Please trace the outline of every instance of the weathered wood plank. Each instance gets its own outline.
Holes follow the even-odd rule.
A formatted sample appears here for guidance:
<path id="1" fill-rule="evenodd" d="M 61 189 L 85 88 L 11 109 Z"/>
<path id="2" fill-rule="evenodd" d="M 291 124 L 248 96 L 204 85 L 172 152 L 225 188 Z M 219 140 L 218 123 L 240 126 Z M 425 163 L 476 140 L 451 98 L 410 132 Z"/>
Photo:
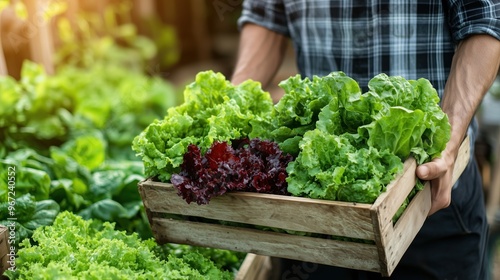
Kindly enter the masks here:
<path id="1" fill-rule="evenodd" d="M 388 191 L 379 197 L 372 207 L 374 228 L 375 235 L 379 250 L 380 264 L 382 267 L 381 271 L 387 271 L 387 277 L 394 270 L 397 264 L 415 237 L 425 221 L 431 207 L 431 198 L 430 183 L 426 182 L 423 190 L 416 194 L 395 226 L 393 226 L 392 219 L 394 215 L 415 184 L 417 179 L 415 174 L 416 164 L 414 160 L 411 163 L 408 159 L 405 163 L 405 170 L 401 178 L 397 181 L 397 185 L 392 184 Z M 460 146 L 459 151 L 454 168 L 452 182 L 454 184 L 462 173 L 468 163 L 470 155 L 470 146 L 469 137 L 467 137 Z"/>
<path id="2" fill-rule="evenodd" d="M 6 62 L 3 48 L 2 44 L 1 35 L 2 32 L 1 31 L 2 26 L 1 25 L 1 20 L 0 22 L 0 76 L 6 76 L 8 75 L 8 71 Z"/>
<path id="3" fill-rule="evenodd" d="M 160 218 L 152 218 L 152 229 L 157 242 L 161 244 L 168 243 L 176 243 L 225 249 L 235 251 L 247 252 L 262 255 L 293 259 L 342 267 L 355 267 L 362 270 L 378 272 L 379 268 L 377 249 L 375 245 L 369 244 L 334 240 L 294 235 L 244 228 L 233 227 L 214 224 L 208 224 Z"/>
<path id="4" fill-rule="evenodd" d="M 415 172 L 416 166 L 415 159 L 411 158 L 406 160 L 404 166 L 403 173 L 399 175 L 396 179 L 387 186 L 387 190 L 379 196 L 372 206 L 372 211 L 376 211 L 379 220 L 378 223 L 383 227 L 388 224 L 392 223 L 392 219 L 411 191 L 414 188 L 416 180 Z"/>
<path id="5" fill-rule="evenodd" d="M 379 212 L 378 215 L 382 226 L 388 223 L 391 223 L 393 217 L 415 185 L 417 178 L 415 172 L 417 165 L 414 159 L 410 158 L 405 162 L 403 174 L 396 179 L 387 187 L 387 191 L 381 194 L 374 203 L 371 209 Z M 468 163 L 470 156 L 470 140 L 467 136 L 460 146 L 458 155 L 455 163 L 452 180 L 453 184 L 456 182 Z"/>
<path id="6" fill-rule="evenodd" d="M 273 268 L 272 265 L 271 257 L 267 256 L 258 255 L 249 253 L 245 258 L 236 276 L 235 275 L 235 280 L 260 280 L 269 279 Z"/>
<path id="7" fill-rule="evenodd" d="M 206 218 L 286 229 L 291 230 L 350 237 L 370 240 L 374 240 L 372 223 L 368 204 L 359 204 L 275 195 L 239 192 L 229 193 L 213 198 L 208 205 L 188 204 L 178 196 L 176 191 L 171 184 L 156 183 L 151 181 L 140 186 L 145 206 L 152 212 L 176 214 Z"/>
<path id="8" fill-rule="evenodd" d="M 457 181 L 460 176 L 465 169 L 470 159 L 470 138 L 466 137 L 462 143 L 459 149 L 459 151 L 455 163 L 452 180 L 453 184 Z"/>
<path id="9" fill-rule="evenodd" d="M 431 207 L 431 200 L 430 183 L 426 183 L 423 190 L 417 193 L 408 206 L 406 210 L 399 219 L 394 227 L 390 226 L 384 232 L 387 236 L 387 241 L 385 249 L 387 260 L 387 269 L 390 275 L 395 268 L 417 234 L 425 221 Z"/>
<path id="10" fill-rule="evenodd" d="M 9 268 L 8 257 L 9 252 L 8 239 L 8 228 L 2 225 L 0 225 L 0 278 L 1 280 L 1 275 Z"/>
<path id="11" fill-rule="evenodd" d="M 373 230 L 379 254 L 379 263 L 381 267 L 382 274 L 385 276 L 390 276 L 387 274 L 388 266 L 387 246 L 389 245 L 393 231 L 392 218 L 400 207 L 415 185 L 415 172 L 416 164 L 415 159 L 411 158 L 405 161 L 402 174 L 398 175 L 396 179 L 387 186 L 387 190 L 379 196 L 372 206 L 372 216 Z"/>

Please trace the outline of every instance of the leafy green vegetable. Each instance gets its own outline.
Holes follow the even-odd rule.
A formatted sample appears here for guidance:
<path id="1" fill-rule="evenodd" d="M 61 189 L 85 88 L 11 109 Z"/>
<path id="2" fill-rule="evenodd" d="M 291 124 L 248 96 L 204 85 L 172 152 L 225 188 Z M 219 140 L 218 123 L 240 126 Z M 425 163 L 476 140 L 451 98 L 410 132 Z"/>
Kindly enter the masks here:
<path id="1" fill-rule="evenodd" d="M 233 273 L 237 273 L 246 255 L 246 253 L 220 249 L 179 244 L 168 243 L 163 245 L 157 246 L 154 250 L 156 255 L 162 259 L 167 259 L 171 255 L 180 258 L 191 252 L 195 252 L 200 254 L 214 263 L 216 267 L 222 270 L 228 271 L 232 271 Z"/>
<path id="2" fill-rule="evenodd" d="M 70 210 L 89 218 L 116 219 L 117 227 L 132 232 L 139 232 L 143 238 L 152 236 L 136 185 L 143 177 L 143 166 L 131 148 L 133 138 L 154 120 L 164 116 L 168 108 L 177 104 L 176 91 L 163 78 L 155 75 L 158 71 L 150 67 L 149 60 L 156 55 L 169 57 L 170 63 L 175 60 L 174 38 L 172 29 L 158 31 L 163 41 L 162 47 L 171 49 L 160 54 L 152 41 L 138 34 L 130 19 L 131 1 L 121 1 L 108 6 L 103 14 L 80 9 L 72 24 L 64 17 L 51 18 L 57 30 L 56 74 L 47 76 L 41 65 L 28 61 L 23 62 L 20 80 L 0 76 L 0 203 L 8 202 L 8 168 L 16 166 L 15 182 L 15 196 L 20 204 L 18 210 L 32 203 L 45 204 L 49 201 L 63 210 Z M 23 214 L 24 220 L 16 227 L 20 232 L 15 237 L 29 237 L 36 226 L 50 223 L 39 223 L 36 215 Z M 64 1 L 52 1 L 44 16 L 53 16 L 63 12 L 66 8 Z M 0 223 L 7 223 L 6 216 L 0 216 Z M 46 217 L 53 219 L 58 210 Z M 15 7 L 25 7 L 20 1 Z M 165 27 L 158 22 L 156 29 Z"/>
<path id="3" fill-rule="evenodd" d="M 15 192 L 18 197 L 25 194 L 32 194 L 36 200 L 44 200 L 49 198 L 51 180 L 49 172 L 45 165 L 53 163 L 50 159 L 40 155 L 33 150 L 28 148 L 24 148 L 11 153 L 0 162 L 0 201 L 2 202 L 7 201 L 7 197 L 9 189 L 8 180 L 9 177 L 15 178 Z M 15 169 L 12 176 L 9 175 L 9 167 Z"/>
<path id="4" fill-rule="evenodd" d="M 315 128 L 322 109 L 327 105 L 332 107 L 330 112 L 335 112 L 328 119 L 331 133 L 338 133 L 342 127 L 338 113 L 340 91 L 346 88 L 355 91 L 360 91 L 359 87 L 355 81 L 341 72 L 334 72 L 329 75 L 324 77 L 314 76 L 312 80 L 308 78 L 302 79 L 297 75 L 279 83 L 286 93 L 274 107 L 270 115 L 259 118 L 252 122 L 253 126 L 253 130 L 250 134 L 250 138 L 262 138 L 274 140 L 280 144 L 280 148 L 286 153 L 297 155 L 299 151 L 298 145 L 304 133 Z"/>
<path id="5" fill-rule="evenodd" d="M 300 153 L 297 159 L 289 164 L 287 169 L 288 175 L 288 191 L 297 196 L 303 196 L 322 199 L 349 201 L 364 203 L 371 203 L 385 190 L 385 186 L 393 179 L 394 175 L 402 170 L 403 164 L 399 158 L 387 150 L 378 150 L 372 147 L 358 148 L 351 143 L 348 137 L 344 135 L 339 136 L 316 129 L 306 133 L 300 144 Z"/>
<path id="6" fill-rule="evenodd" d="M 369 82 L 370 91 L 380 96 L 378 103 L 382 104 L 381 109 L 373 115 L 373 122 L 364 126 L 359 127 L 358 133 L 369 139 L 368 144 L 379 149 L 388 149 L 404 160 L 411 155 L 415 157 L 419 164 L 429 161 L 439 156 L 449 140 L 451 128 L 447 116 L 439 106 L 439 98 L 436 91 L 428 80 L 422 79 L 408 81 L 400 77 L 390 77 L 384 74 L 379 74 Z"/>
<path id="7" fill-rule="evenodd" d="M 41 226 L 51 225 L 58 214 L 60 209 L 58 204 L 52 200 L 45 200 L 37 201 L 29 194 L 25 194 L 16 199 L 12 210 L 9 209 L 9 202 L 4 202 L 0 203 L 0 224 L 8 226 L 12 223 L 15 223 L 16 232 L 15 239 L 17 245 L 24 239 L 31 236 L 34 230 Z M 7 220 L 10 218 L 15 218 L 15 220 Z M 14 214 L 11 217 L 10 213 Z"/>
<path id="8" fill-rule="evenodd" d="M 177 173 L 188 144 L 200 146 L 202 155 L 214 141 L 227 142 L 244 137 L 267 139 L 277 142 L 282 151 L 298 156 L 287 167 L 288 191 L 294 195 L 325 199 L 372 203 L 403 168 L 403 161 L 412 155 L 420 164 L 439 156 L 450 138 L 450 125 L 447 117 L 439 106 L 439 97 L 427 79 L 411 80 L 398 76 L 377 75 L 370 80 L 367 92 L 362 93 L 357 82 L 342 72 L 333 72 L 326 76 L 301 79 L 298 75 L 279 83 L 286 93 L 276 105 L 269 107 L 269 99 L 251 81 L 235 87 L 225 80 L 222 75 L 211 72 L 202 72 L 197 75 L 196 81 L 187 87 L 185 93 L 185 103 L 169 110 L 163 121 L 155 121 L 134 140 L 133 148 L 143 159 L 147 176 L 156 176 L 161 181 L 168 181 L 173 173 Z"/>
<path id="9" fill-rule="evenodd" d="M 324 199 L 371 203 L 385 190 L 385 186 L 402 170 L 403 161 L 413 155 L 419 164 L 439 156 L 450 137 L 450 125 L 447 117 L 439 106 L 439 97 L 428 80 L 422 79 L 409 81 L 399 76 L 390 77 L 384 74 L 380 74 L 372 78 L 368 85 L 369 91 L 362 94 L 356 82 L 341 72 L 334 72 L 327 76 L 301 80 L 296 75 L 281 84 L 285 90 L 285 94 L 280 102 L 274 106 L 271 121 L 254 121 L 252 136 L 273 139 L 279 143 L 281 148 L 297 152 L 298 156 L 288 167 L 288 191 L 294 195 Z"/>
<path id="10" fill-rule="evenodd" d="M 106 156 L 105 145 L 106 145 L 103 139 L 99 137 L 92 135 L 83 135 L 64 143 L 61 147 L 62 151 L 68 156 L 74 160 L 77 164 L 86 168 L 89 170 L 93 170 L 103 164 Z"/>
<path id="11" fill-rule="evenodd" d="M 402 77 L 380 74 L 372 78 L 368 85 L 369 91 L 362 94 L 358 82 L 341 72 L 333 72 L 326 76 L 301 79 L 298 75 L 281 82 L 280 86 L 285 90 L 285 94 L 273 108 L 270 117 L 257 118 L 252 121 L 253 128 L 250 138 L 260 137 L 277 141 L 283 151 L 296 155 L 299 153 L 299 143 L 305 132 L 317 128 L 338 135 L 345 133 L 360 134 L 369 145 L 381 149 L 389 149 L 405 160 L 410 154 L 416 157 L 420 164 L 440 155 L 449 139 L 450 128 L 447 117 L 439 107 L 439 96 L 427 79 L 407 80 Z M 391 120 L 404 117 L 404 121 L 395 122 Z"/>
<path id="12" fill-rule="evenodd" d="M 27 146 L 47 155 L 47 147 L 58 146 L 83 134 L 94 134 L 97 129 L 106 143 L 106 154 L 116 159 L 137 159 L 130 147 L 133 138 L 155 119 L 163 116 L 169 107 L 174 106 L 177 102 L 173 88 L 158 77 L 152 77 L 117 66 L 96 63 L 90 68 L 84 69 L 68 66 L 59 68 L 56 75 L 48 76 L 40 65 L 27 61 L 23 65 L 20 82 L 7 79 L 2 85 L 2 95 L 9 93 L 9 98 L 4 99 L 10 102 L 0 104 L 0 123 L 4 123 L 0 136 L 1 143 L 7 151 L 14 151 Z M 100 148 L 102 144 L 95 142 Z"/>
<path id="13" fill-rule="evenodd" d="M 413 111 L 402 107 L 390 107 L 384 115 L 378 116 L 376 120 L 367 125 L 360 127 L 360 130 L 365 130 L 368 131 L 368 145 L 383 150 L 387 150 L 405 160 L 410 154 L 411 149 L 419 145 L 421 141 L 421 137 L 425 128 L 422 124 L 424 119 L 425 114 L 420 110 Z M 359 134 L 365 133 L 363 131 Z"/>
<path id="14" fill-rule="evenodd" d="M 17 113 L 23 110 L 22 105 L 19 101 L 22 97 L 20 87 L 15 79 L 9 76 L 0 76 L 0 99 L 2 102 L 0 105 L 0 128 L 7 127 L 9 123 L 13 122 L 17 122 L 22 121 L 18 118 L 22 117 Z"/>
<path id="15" fill-rule="evenodd" d="M 34 245 L 27 239 L 22 242 L 22 248 L 18 251 L 17 266 L 15 271 L 7 271 L 6 275 L 12 279 L 173 279 L 212 279 L 216 280 L 225 279 L 232 279 L 232 273 L 228 271 L 223 271 L 216 267 L 211 261 L 200 254 L 193 251 L 179 257 L 171 255 L 165 260 L 158 258 L 154 252 L 156 245 L 153 239 L 141 240 L 136 233 L 129 235 L 122 231 L 115 230 L 113 224 L 107 223 L 101 223 L 91 220 L 85 220 L 69 212 L 62 212 L 55 220 L 52 226 L 39 227 L 33 234 Z"/>
<path id="16" fill-rule="evenodd" d="M 272 109 L 272 100 L 269 93 L 262 91 L 259 82 L 247 81 L 237 86 L 232 85 L 222 74 L 208 71 L 198 73 L 194 82 L 186 87 L 184 93 L 184 103 L 176 107 L 170 108 L 163 120 L 154 121 L 139 135 L 134 139 L 133 148 L 142 159 L 147 177 L 156 176 L 162 181 L 168 181 L 173 173 L 178 173 L 183 160 L 183 156 L 190 144 L 194 144 L 200 147 L 204 152 L 211 146 L 214 141 L 229 141 L 246 137 L 252 129 L 250 122 L 258 116 L 267 117 Z"/>
<path id="17" fill-rule="evenodd" d="M 60 67 L 55 75 L 47 75 L 40 65 L 27 61 L 23 65 L 20 81 L 2 77 L 0 96 L 7 101 L 0 105 L 0 203 L 8 201 L 8 167 L 16 166 L 16 198 L 29 193 L 35 201 L 54 200 L 61 209 L 79 213 L 87 218 L 116 219 L 117 227 L 138 232 L 145 238 L 152 236 L 137 188 L 137 183 L 144 179 L 142 162 L 137 159 L 131 147 L 133 138 L 155 119 L 162 117 L 170 106 L 176 104 L 175 93 L 171 86 L 158 77 L 152 77 L 114 65 L 96 63 L 86 69 L 70 66 Z"/>

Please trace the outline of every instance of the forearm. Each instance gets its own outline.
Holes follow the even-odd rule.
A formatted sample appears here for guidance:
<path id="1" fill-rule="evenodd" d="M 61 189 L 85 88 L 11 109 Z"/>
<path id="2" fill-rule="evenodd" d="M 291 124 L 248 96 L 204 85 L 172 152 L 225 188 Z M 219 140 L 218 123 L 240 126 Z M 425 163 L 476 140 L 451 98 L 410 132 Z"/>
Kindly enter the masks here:
<path id="1" fill-rule="evenodd" d="M 462 41 L 459 45 L 454 56 L 449 77 L 445 87 L 443 99 L 441 105 L 443 110 L 448 116 L 451 126 L 451 138 L 441 156 L 432 161 L 418 166 L 416 172 L 418 178 L 431 182 L 431 191 L 432 203 L 429 215 L 449 206 L 451 202 L 452 178 L 455 162 L 461 142 L 473 117 L 485 94 L 495 79 L 500 63 L 500 41 L 488 35 L 474 35 Z"/>
<path id="2" fill-rule="evenodd" d="M 232 83 L 237 84 L 249 79 L 261 82 L 262 86 L 266 87 L 272 79 L 281 65 L 287 45 L 287 37 L 254 24 L 245 24 L 242 29 L 240 39 L 240 43 L 237 62 L 231 79 Z"/>
<path id="3" fill-rule="evenodd" d="M 444 152 L 451 156 L 456 156 L 459 147 L 467 131 L 468 126 L 483 98 L 485 94 L 492 84 L 497 74 L 500 64 L 500 41 L 488 35 L 474 35 L 461 42 L 458 47 L 452 63 L 452 68 L 445 89 L 442 105 L 443 111 L 448 115 L 451 126 L 451 138 Z"/>

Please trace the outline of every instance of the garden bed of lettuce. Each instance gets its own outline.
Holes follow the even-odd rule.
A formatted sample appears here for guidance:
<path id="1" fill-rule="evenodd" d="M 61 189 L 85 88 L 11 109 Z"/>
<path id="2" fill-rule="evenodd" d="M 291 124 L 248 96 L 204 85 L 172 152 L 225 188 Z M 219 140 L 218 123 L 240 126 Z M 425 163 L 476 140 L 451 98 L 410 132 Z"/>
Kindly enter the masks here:
<path id="1" fill-rule="evenodd" d="M 246 254 L 222 250 L 173 244 L 156 245 L 136 186 L 144 177 L 143 164 L 131 148 L 132 140 L 151 122 L 164 116 L 168 108 L 181 103 L 176 89 L 151 68 L 153 61 L 158 67 L 172 64 L 178 57 L 173 29 L 155 21 L 147 23 L 155 36 L 154 40 L 140 35 L 130 18 L 131 0 L 107 5 L 104 15 L 93 11 L 79 10 L 72 23 L 64 15 L 67 6 L 62 3 L 50 3 L 47 19 L 52 21 L 55 49 L 54 58 L 55 74 L 48 75 L 40 64 L 24 60 L 19 79 L 0 75 L 0 189 L 0 223 L 16 229 L 9 242 L 15 250 L 15 266 L 5 273 L 13 279 L 127 279 L 230 279 L 237 271 Z M 22 20 L 26 13 L 23 3 L 18 3 L 15 11 Z"/>
<path id="2" fill-rule="evenodd" d="M 15 280 L 38 275 L 44 279 L 57 277 L 81 278 L 81 273 L 92 271 L 92 279 L 99 279 L 99 273 L 116 273 L 117 279 L 133 276 L 137 279 L 156 279 L 170 273 L 169 279 L 227 279 L 227 273 L 234 275 L 245 254 L 221 250 L 170 244 L 159 246 L 155 245 L 141 199 L 137 190 L 137 183 L 144 179 L 143 165 L 131 149 L 131 142 L 150 122 L 163 116 L 168 108 L 177 103 L 175 89 L 161 78 L 149 76 L 117 66 L 98 63 L 85 69 L 72 66 L 61 67 L 55 75 L 47 75 L 40 65 L 26 60 L 19 81 L 9 77 L 0 77 L 0 157 L 0 224 L 8 225 L 15 224 L 16 266 L 7 274 Z M 15 186 L 8 183 L 11 176 L 15 176 Z M 72 232 L 77 228 L 86 228 L 86 232 Z M 89 261 L 88 254 L 95 255 L 95 259 Z M 150 277 L 144 270 L 152 270 Z M 120 262 L 114 263 L 118 255 Z"/>

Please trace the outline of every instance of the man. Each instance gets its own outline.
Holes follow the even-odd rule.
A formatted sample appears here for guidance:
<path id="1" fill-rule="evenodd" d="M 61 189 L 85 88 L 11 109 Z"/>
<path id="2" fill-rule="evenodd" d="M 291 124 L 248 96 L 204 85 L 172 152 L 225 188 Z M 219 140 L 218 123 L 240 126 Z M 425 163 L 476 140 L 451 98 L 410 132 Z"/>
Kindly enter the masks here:
<path id="1" fill-rule="evenodd" d="M 480 178 L 475 161 L 472 159 L 454 187 L 451 183 L 452 172 L 459 147 L 467 132 L 474 140 L 474 113 L 496 76 L 500 65 L 500 4 L 498 0 L 480 1 L 459 0 L 439 1 L 400 1 L 380 0 L 370 1 L 324 0 L 246 0 L 243 5 L 243 12 L 239 22 L 241 33 L 239 56 L 232 79 L 233 83 L 237 84 L 247 79 L 258 80 L 266 87 L 274 76 L 282 61 L 288 38 L 292 40 L 295 48 L 299 70 L 302 76 L 323 75 L 339 70 L 358 81 L 365 91 L 368 80 L 377 74 L 399 75 L 409 79 L 428 78 L 441 96 L 441 107 L 448 116 L 452 127 L 450 140 L 441 157 L 418 167 L 416 173 L 419 178 L 431 181 L 432 204 L 428 219 L 391 277 L 395 279 L 487 279 L 485 252 L 487 229 Z M 301 264 L 291 261 L 284 261 L 283 279 L 378 279 L 376 274 L 322 266 L 307 274 L 291 275 L 292 268 Z"/>

